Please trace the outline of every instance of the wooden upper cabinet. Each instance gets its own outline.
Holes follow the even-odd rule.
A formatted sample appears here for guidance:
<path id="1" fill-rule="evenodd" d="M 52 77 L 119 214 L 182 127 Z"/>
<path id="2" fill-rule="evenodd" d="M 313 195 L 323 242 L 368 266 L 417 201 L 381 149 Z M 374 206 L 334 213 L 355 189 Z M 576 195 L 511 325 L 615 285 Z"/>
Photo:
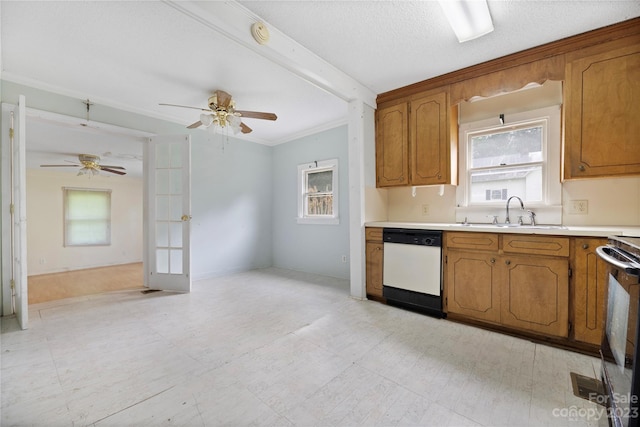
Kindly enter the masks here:
<path id="1" fill-rule="evenodd" d="M 377 110 L 376 123 L 376 164 L 377 186 L 382 187 L 409 185 L 409 164 L 408 107 L 407 102 L 395 105 Z"/>
<path id="2" fill-rule="evenodd" d="M 424 93 L 403 103 L 380 107 L 376 114 L 376 170 L 378 187 L 418 185 L 457 184 L 457 108 L 450 108 L 448 90 L 444 89 Z"/>
<path id="3" fill-rule="evenodd" d="M 640 36 L 637 35 L 583 49 L 566 55 L 565 86 L 565 145 L 564 178 L 568 179 L 588 177 L 640 174 L 640 153 L 638 135 L 640 135 L 640 120 L 636 117 L 640 100 Z"/>
<path id="4" fill-rule="evenodd" d="M 444 184 L 448 182 L 450 157 L 448 123 L 448 101 L 446 92 L 439 92 L 432 95 L 411 101 L 410 109 L 410 179 L 412 185 L 421 185 Z"/>

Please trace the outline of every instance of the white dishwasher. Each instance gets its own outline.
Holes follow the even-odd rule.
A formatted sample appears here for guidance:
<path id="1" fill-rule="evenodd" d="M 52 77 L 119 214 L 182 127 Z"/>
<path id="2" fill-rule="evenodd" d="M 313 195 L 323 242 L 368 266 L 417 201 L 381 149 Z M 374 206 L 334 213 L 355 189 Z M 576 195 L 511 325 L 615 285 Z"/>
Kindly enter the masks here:
<path id="1" fill-rule="evenodd" d="M 442 231 L 408 229 L 384 228 L 383 233 L 384 250 L 383 265 L 383 294 L 388 303 L 423 312 L 438 317 L 443 317 L 442 302 L 442 257 L 441 253 Z"/>

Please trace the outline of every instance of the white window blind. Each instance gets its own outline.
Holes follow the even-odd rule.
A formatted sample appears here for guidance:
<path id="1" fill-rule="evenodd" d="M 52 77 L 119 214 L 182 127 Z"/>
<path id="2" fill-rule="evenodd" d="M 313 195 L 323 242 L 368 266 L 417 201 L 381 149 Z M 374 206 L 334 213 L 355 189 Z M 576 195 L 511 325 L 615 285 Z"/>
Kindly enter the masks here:
<path id="1" fill-rule="evenodd" d="M 111 241 L 111 189 L 91 189 L 69 188 L 64 187 L 63 191 L 64 203 L 64 246 L 99 246 L 110 245 Z"/>

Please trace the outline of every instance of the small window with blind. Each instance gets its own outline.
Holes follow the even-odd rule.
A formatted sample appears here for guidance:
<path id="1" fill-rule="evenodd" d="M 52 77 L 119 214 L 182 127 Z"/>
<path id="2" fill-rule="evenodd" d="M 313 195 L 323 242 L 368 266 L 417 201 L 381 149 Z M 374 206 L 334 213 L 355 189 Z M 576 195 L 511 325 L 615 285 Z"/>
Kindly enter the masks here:
<path id="1" fill-rule="evenodd" d="M 63 188 L 64 206 L 64 247 L 81 246 L 106 246 L 111 244 L 111 189 L 95 189 Z"/>
<path id="2" fill-rule="evenodd" d="M 297 222 L 303 224 L 339 224 L 338 211 L 338 159 L 331 159 L 333 160 L 316 161 L 298 166 L 298 215 Z"/>

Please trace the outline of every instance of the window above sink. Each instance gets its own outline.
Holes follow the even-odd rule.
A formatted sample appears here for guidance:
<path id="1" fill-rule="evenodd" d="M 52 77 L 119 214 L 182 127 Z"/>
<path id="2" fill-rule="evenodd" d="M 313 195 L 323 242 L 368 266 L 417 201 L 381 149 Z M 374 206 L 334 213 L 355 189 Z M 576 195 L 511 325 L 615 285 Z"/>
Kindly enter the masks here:
<path id="1" fill-rule="evenodd" d="M 463 222 L 491 224 L 495 215 L 499 224 L 505 222 L 507 200 L 514 195 L 522 199 L 525 211 L 512 204 L 511 223 L 517 223 L 520 215 L 525 225 L 531 221 L 526 209 L 535 212 L 537 223 L 557 225 L 562 223 L 562 188 L 560 179 L 561 127 L 561 83 L 549 82 L 541 86 L 495 97 L 473 101 L 461 106 L 459 133 L 459 185 L 456 191 L 456 222 Z M 536 100 L 536 92 L 540 93 L 543 100 Z"/>

